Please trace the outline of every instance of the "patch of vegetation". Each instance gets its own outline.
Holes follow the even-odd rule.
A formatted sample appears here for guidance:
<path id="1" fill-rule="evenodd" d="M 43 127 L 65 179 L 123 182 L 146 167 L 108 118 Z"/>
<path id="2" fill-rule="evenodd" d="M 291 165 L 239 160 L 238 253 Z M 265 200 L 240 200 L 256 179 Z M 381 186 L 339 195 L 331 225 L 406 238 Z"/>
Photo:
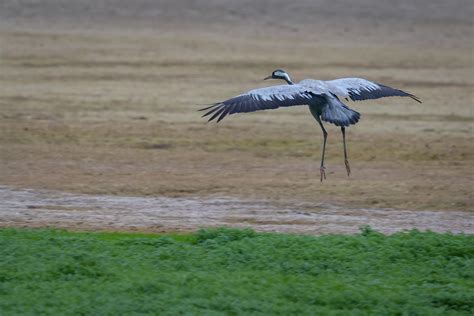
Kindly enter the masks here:
<path id="1" fill-rule="evenodd" d="M 184 314 L 229 315 L 246 314 L 353 315 L 472 315 L 474 311 L 474 236 L 412 231 L 386 236 L 365 226 L 358 235 L 348 236 L 343 235 L 307 236 L 257 233 L 253 231 L 223 228 L 202 230 L 190 235 L 161 235 L 106 233 L 76 233 L 53 230 L 0 229 L 0 315 L 51 314 L 69 315 L 86 314 L 114 315 L 145 314 L 174 315 Z"/>

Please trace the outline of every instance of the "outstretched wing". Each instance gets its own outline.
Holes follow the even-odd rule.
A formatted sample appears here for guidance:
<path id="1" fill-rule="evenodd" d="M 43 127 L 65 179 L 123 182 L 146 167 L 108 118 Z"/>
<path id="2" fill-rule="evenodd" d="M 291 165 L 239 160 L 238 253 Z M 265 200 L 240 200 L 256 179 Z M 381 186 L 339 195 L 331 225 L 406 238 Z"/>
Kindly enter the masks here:
<path id="1" fill-rule="evenodd" d="M 221 121 L 225 116 L 237 113 L 242 113 L 270 109 L 275 109 L 279 107 L 284 107 L 309 104 L 307 103 L 316 95 L 309 88 L 298 85 L 277 85 L 253 90 L 221 102 L 216 103 L 206 108 L 200 109 L 200 111 L 207 111 L 202 117 L 213 115 L 208 119 L 211 121 L 217 118 L 217 122 Z"/>
<path id="2" fill-rule="evenodd" d="M 349 98 L 354 101 L 372 99 L 376 99 L 384 97 L 394 96 L 409 97 L 420 103 L 422 102 L 415 96 L 406 92 L 360 78 L 343 78 L 329 81 L 323 81 L 324 84 L 330 92 L 340 97 Z"/>

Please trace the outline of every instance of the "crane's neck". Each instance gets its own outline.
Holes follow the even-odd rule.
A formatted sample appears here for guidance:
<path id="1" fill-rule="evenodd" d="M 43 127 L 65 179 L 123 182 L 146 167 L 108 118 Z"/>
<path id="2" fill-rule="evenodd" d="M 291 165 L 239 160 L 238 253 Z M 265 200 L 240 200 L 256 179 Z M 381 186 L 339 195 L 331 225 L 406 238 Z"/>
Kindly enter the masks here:
<path id="1" fill-rule="evenodd" d="M 294 83 L 291 79 L 288 74 L 285 73 L 282 79 L 286 81 L 289 85 L 294 85 Z"/>

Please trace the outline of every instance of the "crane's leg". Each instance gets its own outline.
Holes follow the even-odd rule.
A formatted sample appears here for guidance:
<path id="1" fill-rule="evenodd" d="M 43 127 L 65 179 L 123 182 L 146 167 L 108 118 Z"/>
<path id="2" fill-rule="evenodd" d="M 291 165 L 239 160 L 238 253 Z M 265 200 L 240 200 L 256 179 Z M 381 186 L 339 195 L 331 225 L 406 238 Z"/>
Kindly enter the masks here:
<path id="1" fill-rule="evenodd" d="M 319 116 L 316 116 L 316 120 L 317 120 L 323 132 L 323 135 L 324 139 L 322 153 L 321 164 L 320 168 L 321 182 L 323 181 L 323 178 L 326 179 L 325 168 L 324 166 L 325 150 L 327 138 L 327 132 L 324 127 Z"/>
<path id="2" fill-rule="evenodd" d="M 345 137 L 345 127 L 341 127 L 341 130 L 343 139 L 344 157 L 345 166 L 346 166 L 347 175 L 350 176 L 351 171 L 350 168 L 347 156 L 346 142 Z"/>

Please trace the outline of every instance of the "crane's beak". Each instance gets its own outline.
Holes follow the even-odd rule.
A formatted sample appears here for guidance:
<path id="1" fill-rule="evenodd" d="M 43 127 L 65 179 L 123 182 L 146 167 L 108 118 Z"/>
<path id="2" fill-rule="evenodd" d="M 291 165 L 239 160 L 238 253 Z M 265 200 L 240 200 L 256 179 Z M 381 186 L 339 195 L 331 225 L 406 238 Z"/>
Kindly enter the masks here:
<path id="1" fill-rule="evenodd" d="M 263 80 L 273 79 L 272 78 L 271 74 L 270 76 L 264 78 Z"/>

